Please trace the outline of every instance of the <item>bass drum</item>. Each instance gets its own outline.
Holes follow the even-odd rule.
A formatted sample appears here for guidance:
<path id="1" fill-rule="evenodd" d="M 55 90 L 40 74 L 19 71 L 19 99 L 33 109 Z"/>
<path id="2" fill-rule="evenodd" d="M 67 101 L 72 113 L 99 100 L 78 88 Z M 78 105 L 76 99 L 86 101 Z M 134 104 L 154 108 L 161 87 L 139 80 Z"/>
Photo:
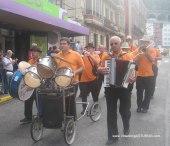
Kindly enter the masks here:
<path id="1" fill-rule="evenodd" d="M 30 98 L 34 91 L 35 90 L 31 88 L 26 85 L 23 78 L 23 74 L 19 71 L 16 71 L 11 78 L 9 84 L 9 92 L 10 96 L 14 97 L 12 98 L 17 98 L 22 101 L 25 101 Z"/>

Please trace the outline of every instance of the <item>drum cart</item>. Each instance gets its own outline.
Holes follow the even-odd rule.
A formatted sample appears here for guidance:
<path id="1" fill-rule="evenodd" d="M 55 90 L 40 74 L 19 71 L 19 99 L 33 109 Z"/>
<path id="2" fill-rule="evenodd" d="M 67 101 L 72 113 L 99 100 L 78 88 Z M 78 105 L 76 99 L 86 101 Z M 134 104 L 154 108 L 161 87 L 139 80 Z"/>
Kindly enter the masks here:
<path id="1" fill-rule="evenodd" d="M 86 115 L 90 117 L 92 121 L 96 122 L 100 119 L 101 113 L 101 108 L 99 104 L 97 103 L 93 103 L 91 107 L 89 108 L 90 110 L 88 112 L 89 102 L 84 103 L 82 102 L 75 102 L 75 88 L 74 86 L 70 86 L 65 88 L 60 88 L 53 90 L 45 90 L 37 89 L 36 94 L 37 94 L 36 98 L 37 102 L 37 108 L 39 108 L 40 104 L 39 98 L 42 98 L 41 105 L 43 108 L 42 112 L 42 116 L 40 117 L 39 113 L 33 117 L 31 125 L 30 134 L 31 132 L 31 138 L 36 142 L 42 139 L 43 133 L 44 128 L 53 129 L 61 129 L 64 135 L 65 142 L 69 145 L 70 145 L 74 142 L 76 133 L 76 122 Z M 85 110 L 84 114 L 77 118 L 76 113 L 76 109 L 75 110 L 75 115 L 70 115 L 66 106 L 68 106 L 68 99 L 70 96 L 74 100 L 75 108 L 76 108 L 76 103 L 77 104 L 87 104 L 86 110 Z"/>

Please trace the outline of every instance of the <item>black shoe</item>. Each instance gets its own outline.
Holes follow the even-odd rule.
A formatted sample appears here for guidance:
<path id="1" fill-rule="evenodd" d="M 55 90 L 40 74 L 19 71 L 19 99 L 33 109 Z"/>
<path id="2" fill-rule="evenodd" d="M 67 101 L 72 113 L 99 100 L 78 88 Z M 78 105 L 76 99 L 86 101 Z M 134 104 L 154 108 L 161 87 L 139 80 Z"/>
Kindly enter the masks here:
<path id="1" fill-rule="evenodd" d="M 142 109 L 141 112 L 143 113 L 147 113 L 147 109 Z"/>
<path id="2" fill-rule="evenodd" d="M 112 139 L 108 139 L 106 143 L 106 145 L 110 145 L 117 142 L 118 141 L 118 137 L 116 137 Z"/>
<path id="3" fill-rule="evenodd" d="M 125 130 L 123 131 L 124 133 L 124 135 L 129 135 L 130 131 L 130 129 Z"/>
<path id="4" fill-rule="evenodd" d="M 137 112 L 140 113 L 141 112 L 141 108 L 137 108 Z"/>
<path id="5" fill-rule="evenodd" d="M 33 121 L 30 119 L 25 118 L 19 121 L 22 123 L 31 123 Z"/>

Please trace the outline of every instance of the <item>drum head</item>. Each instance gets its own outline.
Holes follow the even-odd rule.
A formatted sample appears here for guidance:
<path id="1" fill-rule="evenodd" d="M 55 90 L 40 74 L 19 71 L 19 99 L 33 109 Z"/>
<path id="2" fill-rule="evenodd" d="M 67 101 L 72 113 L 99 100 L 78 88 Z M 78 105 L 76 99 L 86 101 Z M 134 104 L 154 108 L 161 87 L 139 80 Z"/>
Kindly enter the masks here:
<path id="1" fill-rule="evenodd" d="M 28 62 L 22 61 L 18 64 L 18 70 L 23 74 L 27 71 L 25 70 L 31 66 Z"/>
<path id="2" fill-rule="evenodd" d="M 62 87 L 66 87 L 70 85 L 72 80 L 73 79 L 67 76 L 58 76 L 55 78 L 55 82 L 58 86 Z"/>
<path id="3" fill-rule="evenodd" d="M 27 72 L 24 77 L 25 84 L 30 87 L 32 88 L 36 88 L 40 86 L 41 84 L 41 78 L 40 80 L 39 76 L 32 72 Z"/>
<path id="4" fill-rule="evenodd" d="M 18 90 L 19 99 L 23 101 L 25 101 L 31 97 L 34 91 L 34 89 L 29 87 L 24 83 L 24 79 L 22 79 L 19 85 Z"/>
<path id="5" fill-rule="evenodd" d="M 38 74 L 43 78 L 47 79 L 53 77 L 54 73 L 53 70 L 46 66 L 41 64 L 38 64 L 37 67 Z"/>

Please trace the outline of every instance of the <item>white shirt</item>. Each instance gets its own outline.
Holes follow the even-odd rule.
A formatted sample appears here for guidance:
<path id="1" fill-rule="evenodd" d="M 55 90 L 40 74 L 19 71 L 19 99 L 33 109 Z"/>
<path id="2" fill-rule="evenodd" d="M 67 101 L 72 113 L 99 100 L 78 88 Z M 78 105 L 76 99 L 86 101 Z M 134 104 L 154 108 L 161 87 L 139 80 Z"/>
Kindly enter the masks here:
<path id="1" fill-rule="evenodd" d="M 4 69 L 9 71 L 13 71 L 13 69 L 12 58 L 8 58 L 7 56 L 3 57 L 2 61 L 3 65 L 3 67 Z"/>

